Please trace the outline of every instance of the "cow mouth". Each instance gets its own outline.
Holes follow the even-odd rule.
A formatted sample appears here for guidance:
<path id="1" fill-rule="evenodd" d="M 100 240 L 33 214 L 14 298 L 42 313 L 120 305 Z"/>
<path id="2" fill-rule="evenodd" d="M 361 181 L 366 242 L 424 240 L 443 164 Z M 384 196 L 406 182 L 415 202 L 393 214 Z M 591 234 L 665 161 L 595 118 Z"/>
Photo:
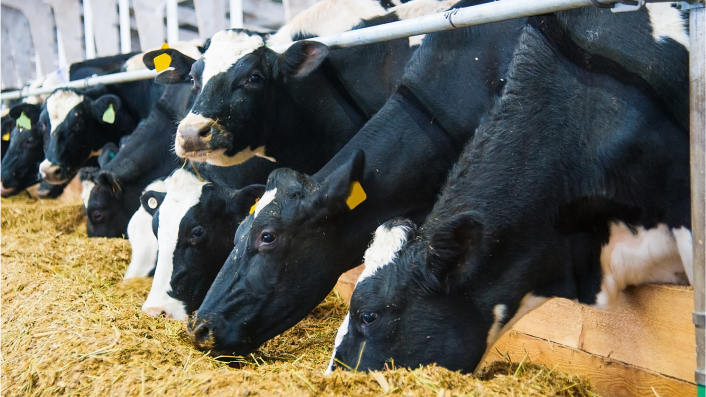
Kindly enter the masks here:
<path id="1" fill-rule="evenodd" d="M 190 160 L 196 162 L 205 162 L 209 158 L 216 156 L 222 155 L 226 149 L 222 148 L 221 149 L 209 150 L 205 150 L 183 151 L 183 154 L 178 152 L 177 153 L 179 156 Z"/>
<path id="2" fill-rule="evenodd" d="M 0 184 L 0 196 L 4 197 L 8 197 L 12 195 L 13 195 L 16 190 L 16 188 L 12 187 L 5 188 L 4 184 Z"/>

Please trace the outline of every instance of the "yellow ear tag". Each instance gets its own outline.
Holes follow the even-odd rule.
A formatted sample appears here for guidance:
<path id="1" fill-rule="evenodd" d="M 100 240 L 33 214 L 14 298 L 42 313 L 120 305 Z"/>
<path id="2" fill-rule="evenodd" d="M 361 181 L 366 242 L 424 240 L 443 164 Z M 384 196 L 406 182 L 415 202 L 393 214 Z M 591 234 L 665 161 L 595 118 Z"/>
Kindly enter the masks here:
<path id="1" fill-rule="evenodd" d="M 367 199 L 367 196 L 363 189 L 361 185 L 358 181 L 354 181 L 350 186 L 351 192 L 349 196 L 346 201 L 346 203 L 351 210 L 358 206 L 361 203 Z"/>
<path id="2" fill-rule="evenodd" d="M 109 104 L 108 108 L 105 111 L 102 118 L 103 121 L 109 124 L 113 124 L 115 120 L 115 111 L 113 107 L 113 104 Z"/>
<path id="3" fill-rule="evenodd" d="M 8 132 L 2 135 L 2 141 L 9 141 L 10 139 L 10 133 Z"/>
<path id="4" fill-rule="evenodd" d="M 255 204 L 252 205 L 249 211 L 249 214 L 253 214 L 257 206 L 257 204 L 259 200 L 259 199 L 260 198 L 256 199 Z"/>
<path id="5" fill-rule="evenodd" d="M 32 127 L 30 118 L 23 112 L 22 112 L 20 117 L 16 120 L 16 125 L 24 129 L 31 129 Z"/>
<path id="6" fill-rule="evenodd" d="M 171 61 L 171 56 L 165 53 L 155 57 L 153 61 L 155 66 L 155 71 L 160 72 L 169 68 Z M 168 49 L 169 47 L 167 43 L 164 43 L 161 48 L 164 49 Z"/>

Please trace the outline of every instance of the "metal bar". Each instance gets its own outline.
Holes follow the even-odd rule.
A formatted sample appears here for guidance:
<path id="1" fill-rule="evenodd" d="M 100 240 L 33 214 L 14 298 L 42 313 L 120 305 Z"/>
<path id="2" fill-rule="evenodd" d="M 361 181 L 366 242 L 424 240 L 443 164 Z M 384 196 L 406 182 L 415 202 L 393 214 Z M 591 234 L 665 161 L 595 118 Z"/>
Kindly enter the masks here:
<path id="1" fill-rule="evenodd" d="M 4 93 L 1 95 L 0 100 L 13 99 L 19 99 L 19 98 L 33 95 L 48 94 L 61 87 L 76 88 L 82 88 L 92 86 L 99 84 L 111 84 L 149 79 L 155 77 L 159 74 L 153 70 L 144 69 L 130 72 L 126 72 L 100 76 L 94 76 L 81 80 L 72 81 L 68 83 L 48 87 L 44 87 L 22 91 L 21 90 Z"/>
<path id="2" fill-rule="evenodd" d="M 86 59 L 92 59 L 96 57 L 96 51 L 94 37 L 94 24 L 93 13 L 92 0 L 84 0 L 83 3 L 84 25 L 85 48 L 86 54 Z"/>
<path id="3" fill-rule="evenodd" d="M 178 7 L 177 0 L 167 0 L 166 3 L 167 34 L 167 41 L 169 44 L 176 43 L 179 39 L 179 30 L 178 11 Z"/>
<path id="4" fill-rule="evenodd" d="M 230 0 L 230 28 L 243 28 L 243 0 Z"/>
<path id="5" fill-rule="evenodd" d="M 132 51 L 131 42 L 130 17 L 130 13 L 129 0 L 119 0 L 119 9 L 120 43 L 121 53 L 128 53 Z"/>
<path id="6" fill-rule="evenodd" d="M 694 288 L 694 321 L 696 328 L 696 345 L 697 367 L 695 373 L 695 380 L 701 396 L 706 384 L 705 362 L 706 356 L 704 350 L 706 343 L 706 334 L 704 326 L 704 315 L 706 311 L 706 293 L 704 289 L 706 281 L 706 148 L 706 10 L 702 5 L 689 7 L 690 15 L 690 129 L 691 191 L 692 225 Z"/>

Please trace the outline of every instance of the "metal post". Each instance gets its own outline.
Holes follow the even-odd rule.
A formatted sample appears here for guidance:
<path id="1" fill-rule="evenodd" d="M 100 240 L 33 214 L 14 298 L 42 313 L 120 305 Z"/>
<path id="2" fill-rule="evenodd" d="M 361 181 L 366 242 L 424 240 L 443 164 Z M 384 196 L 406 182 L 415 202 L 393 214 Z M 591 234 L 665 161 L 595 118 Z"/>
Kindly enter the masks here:
<path id="1" fill-rule="evenodd" d="M 230 0 L 230 28 L 243 28 L 243 0 Z"/>
<path id="2" fill-rule="evenodd" d="M 177 0 L 167 0 L 166 3 L 167 34 L 167 41 L 169 44 L 176 43 L 179 39 L 178 7 Z"/>
<path id="3" fill-rule="evenodd" d="M 706 282 L 706 129 L 706 10 L 702 4 L 693 4 L 689 7 L 690 11 L 690 126 L 692 218 L 694 289 L 694 306 L 693 321 L 696 327 L 696 345 L 697 367 L 695 373 L 695 380 L 697 384 L 698 396 L 704 396 L 706 381 L 705 365 L 706 357 L 704 350 L 706 343 L 706 293 L 704 289 Z"/>
<path id="4" fill-rule="evenodd" d="M 130 18 L 130 13 L 129 0 L 119 0 L 119 15 L 120 37 L 120 47 L 122 53 L 128 53 L 132 51 L 131 41 Z"/>

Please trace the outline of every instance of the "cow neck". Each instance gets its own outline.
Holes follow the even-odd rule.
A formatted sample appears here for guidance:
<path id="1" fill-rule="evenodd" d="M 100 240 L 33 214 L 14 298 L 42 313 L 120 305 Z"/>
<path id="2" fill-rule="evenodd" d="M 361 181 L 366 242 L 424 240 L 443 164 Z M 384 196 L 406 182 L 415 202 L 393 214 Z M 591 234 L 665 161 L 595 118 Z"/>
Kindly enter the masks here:
<path id="1" fill-rule="evenodd" d="M 324 76 L 334 90 L 334 98 L 336 102 L 344 111 L 350 120 L 354 125 L 363 126 L 368 119 L 367 115 L 365 113 L 348 91 L 334 69 L 329 59 L 327 57 L 321 65 L 321 70 Z"/>
<path id="2" fill-rule="evenodd" d="M 460 152 L 458 148 L 461 145 L 455 145 L 453 139 L 439 121 L 434 119 L 434 116 L 409 88 L 401 84 L 391 98 L 399 103 L 405 111 L 420 128 L 437 146 L 447 159 L 453 163 L 458 159 Z"/>

